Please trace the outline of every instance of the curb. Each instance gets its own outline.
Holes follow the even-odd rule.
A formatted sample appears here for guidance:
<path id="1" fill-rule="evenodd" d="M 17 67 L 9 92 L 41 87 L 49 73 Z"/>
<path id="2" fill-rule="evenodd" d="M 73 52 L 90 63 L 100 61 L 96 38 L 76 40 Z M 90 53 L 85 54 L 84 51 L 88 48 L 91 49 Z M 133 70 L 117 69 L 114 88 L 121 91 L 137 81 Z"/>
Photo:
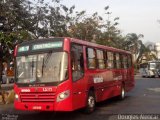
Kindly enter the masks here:
<path id="1" fill-rule="evenodd" d="M 13 89 L 14 84 L 13 83 L 11 84 L 1 84 L 1 86 L 3 90 L 7 90 L 8 91 Z"/>

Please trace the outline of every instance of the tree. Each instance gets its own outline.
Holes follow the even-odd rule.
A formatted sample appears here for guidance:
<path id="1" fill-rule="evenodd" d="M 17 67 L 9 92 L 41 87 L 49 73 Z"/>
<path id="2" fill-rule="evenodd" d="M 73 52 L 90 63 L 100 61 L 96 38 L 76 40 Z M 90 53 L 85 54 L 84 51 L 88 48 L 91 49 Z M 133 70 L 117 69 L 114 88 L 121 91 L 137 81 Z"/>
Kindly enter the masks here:
<path id="1" fill-rule="evenodd" d="M 101 27 L 100 21 L 103 19 L 96 13 L 94 13 L 94 14 L 90 16 L 85 14 L 85 11 L 82 11 L 76 14 L 76 18 L 73 20 L 75 20 L 69 27 L 69 35 L 72 37 L 79 38 L 77 39 L 82 39 L 88 41 L 94 41 L 94 42 L 98 41 L 99 37 L 100 39 L 101 34 L 101 30 L 100 30 L 102 26 Z"/>
<path id="2" fill-rule="evenodd" d="M 4 96 L 1 85 L 2 77 L 2 71 L 3 67 L 2 60 L 2 50 L 0 46 L 0 95 L 2 95 L 2 99 L 3 103 L 5 103 Z"/>
<path id="3" fill-rule="evenodd" d="M 134 62 L 133 60 L 135 67 L 136 68 L 137 68 L 137 64 L 139 60 L 140 56 L 141 55 L 142 55 L 141 51 L 144 46 L 141 40 L 139 39 L 143 37 L 143 35 L 141 34 L 138 35 L 134 33 L 128 33 L 126 36 L 126 38 L 123 45 L 125 50 L 131 51 L 132 55 L 133 53 L 133 58 Z"/>
<path id="4" fill-rule="evenodd" d="M 123 47 L 122 46 L 123 40 L 124 42 L 124 38 L 121 34 L 121 31 L 119 30 L 117 26 L 118 26 L 119 22 L 118 24 L 119 17 L 116 17 L 112 19 L 112 12 L 109 11 L 109 6 L 107 6 L 103 9 L 105 9 L 105 14 L 107 15 L 107 19 L 105 20 L 104 21 L 102 25 L 104 27 L 101 27 L 101 33 L 102 31 L 101 38 L 98 42 L 99 43 L 105 45 L 114 47 L 119 48 Z"/>
<path id="5" fill-rule="evenodd" d="M 132 54 L 134 54 L 135 63 L 137 60 L 138 56 L 140 52 L 140 49 L 143 45 L 142 41 L 139 39 L 144 37 L 142 36 L 144 35 L 140 34 L 138 35 L 134 33 L 130 33 L 126 35 L 126 39 L 124 43 L 124 49 L 127 50 L 128 50 L 132 52 Z"/>
<path id="6" fill-rule="evenodd" d="M 2 81 L 2 76 L 3 66 L 2 64 L 4 61 L 8 63 L 9 65 L 10 61 L 13 61 L 13 50 L 15 46 L 18 42 L 21 42 L 21 38 L 22 38 L 26 37 L 21 35 L 25 35 L 23 34 L 27 32 L 23 32 L 28 30 L 24 29 L 27 28 L 27 25 L 32 26 L 28 20 L 31 17 L 29 13 L 28 5 L 30 2 L 27 0 L 1 0 L 0 3 L 0 10 L 1 8 L 0 15 L 1 22 L 0 31 L 0 68 L 0 78 Z M 4 93 L 1 87 L 1 81 L 0 84 L 0 89 L 4 103 Z M 26 38 L 28 39 L 29 37 L 27 36 Z"/>
<path id="7" fill-rule="evenodd" d="M 145 56 L 145 61 L 149 61 L 158 60 L 156 55 L 153 53 L 152 52 L 148 47 L 149 46 L 144 46 L 144 44 L 140 51 L 140 55 L 138 56 L 137 63 L 138 64 L 142 63 Z"/>
<path id="8" fill-rule="evenodd" d="M 0 15 L 4 17 L 6 22 L 5 23 L 3 31 L 8 32 L 16 31 L 25 29 L 27 27 L 31 25 L 29 21 L 28 20 L 30 19 L 31 15 L 29 14 L 30 8 L 29 9 L 30 4 L 29 0 L 2 0 L 0 3 L 1 8 Z"/>

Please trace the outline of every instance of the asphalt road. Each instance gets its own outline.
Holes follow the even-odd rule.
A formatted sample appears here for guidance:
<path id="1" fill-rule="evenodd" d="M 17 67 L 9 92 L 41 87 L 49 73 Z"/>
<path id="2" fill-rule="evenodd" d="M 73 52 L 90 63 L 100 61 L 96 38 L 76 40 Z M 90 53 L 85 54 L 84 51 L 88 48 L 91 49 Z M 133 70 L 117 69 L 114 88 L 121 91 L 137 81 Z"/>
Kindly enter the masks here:
<path id="1" fill-rule="evenodd" d="M 121 101 L 114 98 L 105 101 L 97 104 L 96 110 L 94 113 L 87 115 L 85 114 L 80 110 L 72 112 L 38 112 L 20 111 L 14 110 L 13 105 L 14 104 L 4 105 L 0 105 L 0 119 L 5 120 L 7 120 L 7 118 L 15 120 L 160 120 L 160 78 L 141 78 L 140 76 L 136 76 L 136 85 L 134 89 L 128 93 L 127 94 L 125 100 Z"/>

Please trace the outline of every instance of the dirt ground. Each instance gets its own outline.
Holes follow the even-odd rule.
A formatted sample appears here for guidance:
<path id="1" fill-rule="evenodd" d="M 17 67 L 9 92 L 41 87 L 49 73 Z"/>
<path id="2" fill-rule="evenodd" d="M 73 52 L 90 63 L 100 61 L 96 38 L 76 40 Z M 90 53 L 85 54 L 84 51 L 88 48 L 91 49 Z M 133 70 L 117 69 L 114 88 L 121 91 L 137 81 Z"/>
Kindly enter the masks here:
<path id="1" fill-rule="evenodd" d="M 11 103 L 14 101 L 14 91 L 12 90 L 10 91 L 5 91 L 4 97 L 5 99 L 6 104 Z M 4 104 L 2 100 L 2 95 L 0 95 L 0 104 Z"/>

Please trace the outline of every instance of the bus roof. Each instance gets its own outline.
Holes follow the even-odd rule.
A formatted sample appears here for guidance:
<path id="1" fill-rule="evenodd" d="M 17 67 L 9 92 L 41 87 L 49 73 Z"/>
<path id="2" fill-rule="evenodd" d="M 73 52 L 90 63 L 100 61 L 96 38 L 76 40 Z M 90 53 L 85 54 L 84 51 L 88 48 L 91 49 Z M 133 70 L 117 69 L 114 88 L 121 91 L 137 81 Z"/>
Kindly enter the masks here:
<path id="1" fill-rule="evenodd" d="M 120 49 L 119 49 L 112 47 L 107 46 L 98 44 L 91 42 L 86 41 L 74 38 L 66 37 L 49 37 L 51 38 L 46 38 L 36 39 L 28 41 L 25 41 L 19 44 L 21 46 L 22 45 L 38 43 L 40 42 L 52 40 L 66 40 L 64 39 L 69 40 L 72 42 L 88 46 L 97 48 L 104 49 L 111 51 L 119 52 L 120 53 L 131 54 L 131 52 Z"/>
<path id="2" fill-rule="evenodd" d="M 72 42 L 78 43 L 81 44 L 88 46 L 99 48 L 101 49 L 105 49 L 111 51 L 119 52 L 129 54 L 131 54 L 131 52 L 120 49 L 119 49 L 112 47 L 107 46 L 98 44 L 91 42 L 86 41 L 73 38 L 70 38 Z"/>

